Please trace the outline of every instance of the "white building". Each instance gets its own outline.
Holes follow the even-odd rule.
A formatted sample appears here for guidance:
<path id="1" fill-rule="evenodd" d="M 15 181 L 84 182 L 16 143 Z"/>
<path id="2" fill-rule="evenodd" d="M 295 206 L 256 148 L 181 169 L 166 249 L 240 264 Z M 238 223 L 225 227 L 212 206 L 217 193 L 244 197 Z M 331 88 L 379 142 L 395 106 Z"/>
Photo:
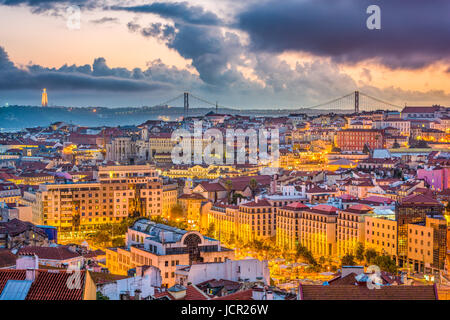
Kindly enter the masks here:
<path id="1" fill-rule="evenodd" d="M 270 274 L 267 260 L 260 261 L 256 259 L 246 259 L 244 260 L 227 260 L 221 263 L 206 263 L 194 264 L 190 266 L 182 265 L 177 266 L 176 272 L 176 283 L 183 285 L 190 283 L 195 285 L 211 279 L 218 279 L 234 281 L 256 282 L 261 281 L 268 286 L 270 283 Z"/>

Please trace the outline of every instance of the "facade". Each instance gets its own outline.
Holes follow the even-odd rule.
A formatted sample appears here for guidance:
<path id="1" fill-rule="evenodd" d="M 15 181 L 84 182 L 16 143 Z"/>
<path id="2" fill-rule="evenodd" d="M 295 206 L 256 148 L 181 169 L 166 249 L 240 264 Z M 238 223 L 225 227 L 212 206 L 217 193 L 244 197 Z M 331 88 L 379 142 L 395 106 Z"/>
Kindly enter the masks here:
<path id="1" fill-rule="evenodd" d="M 276 214 L 274 209 L 269 201 L 265 199 L 259 200 L 257 199 L 254 201 L 242 204 L 239 207 L 238 217 L 237 221 L 238 225 L 238 240 L 245 242 L 250 242 L 254 240 L 261 240 L 270 238 L 275 236 L 276 227 L 275 224 L 276 223 L 275 218 Z"/>
<path id="2" fill-rule="evenodd" d="M 338 209 L 332 206 L 320 204 L 309 209 L 305 209 L 301 212 L 300 235 L 300 243 L 308 249 L 314 256 L 335 256 L 337 252 L 336 235 L 336 225 L 338 213 L 337 214 Z"/>
<path id="3" fill-rule="evenodd" d="M 207 226 L 214 225 L 214 237 L 220 240 L 224 239 L 233 241 L 236 240 L 238 233 L 238 223 L 239 207 L 232 205 L 227 205 L 215 204 L 208 210 L 207 217 Z"/>
<path id="4" fill-rule="evenodd" d="M 19 188 L 13 183 L 9 182 L 1 182 L 0 180 L 0 202 L 11 203 L 18 203 L 20 200 L 21 196 L 21 192 Z"/>
<path id="5" fill-rule="evenodd" d="M 410 228 L 409 224 L 422 225 L 426 225 L 427 217 L 433 218 L 435 216 L 441 216 L 443 211 L 443 207 L 441 203 L 432 198 L 420 194 L 418 195 L 413 195 L 403 198 L 400 203 L 396 207 L 396 219 L 398 223 L 398 231 L 397 235 L 398 241 L 398 249 L 397 253 L 399 265 L 402 267 L 408 264 L 409 241 L 408 238 Z M 435 243 L 436 247 L 442 246 L 446 249 L 446 236 L 442 238 L 443 237 L 437 235 L 437 242 L 441 241 L 441 243 Z"/>
<path id="6" fill-rule="evenodd" d="M 372 216 L 367 216 L 365 219 L 365 248 L 371 248 L 380 254 L 386 254 L 390 256 L 395 260 L 397 255 L 397 220 L 386 217 Z"/>
<path id="7" fill-rule="evenodd" d="M 450 168 L 436 168 L 432 169 L 417 169 L 417 178 L 425 181 L 428 186 L 432 189 L 438 191 L 442 191 L 449 188 L 450 184 Z"/>
<path id="8" fill-rule="evenodd" d="M 292 203 L 277 210 L 276 223 L 277 228 L 276 231 L 276 243 L 278 247 L 288 250 L 295 250 L 300 241 L 301 212 L 306 209 L 307 211 L 309 207 L 301 203 L 297 202 L 296 203 Z"/>
<path id="9" fill-rule="evenodd" d="M 218 279 L 232 281 L 262 282 L 266 285 L 270 285 L 270 272 L 268 266 L 268 262 L 265 260 L 261 261 L 256 259 L 246 259 L 242 260 L 227 260 L 223 262 L 211 263 L 202 263 L 189 266 L 178 266 L 175 272 L 178 285 L 185 285 L 190 282 L 195 285 L 213 279 Z"/>
<path id="10" fill-rule="evenodd" d="M 178 196 L 178 184 L 169 184 L 167 185 L 163 185 L 162 188 L 162 216 L 166 217 L 170 215 L 170 212 L 173 207 L 177 204 Z"/>
<path id="11" fill-rule="evenodd" d="M 338 255 L 341 257 L 347 254 L 355 254 L 359 243 L 360 244 L 364 245 L 365 239 L 365 217 L 371 214 L 372 208 L 368 206 L 360 204 L 350 206 L 350 207 L 343 211 L 339 211 L 337 221 L 337 239 Z"/>
<path id="12" fill-rule="evenodd" d="M 162 183 L 153 167 L 149 165 L 143 166 L 114 166 L 100 167 L 98 173 L 98 181 L 92 182 L 84 182 L 40 185 L 36 195 L 36 204 L 33 209 L 40 217 L 42 224 L 56 227 L 60 230 L 66 231 L 71 230 L 75 227 L 80 227 L 81 230 L 95 229 L 97 225 L 108 223 L 118 223 L 128 217 L 130 213 L 138 213 L 143 216 L 162 215 Z"/>
<path id="13" fill-rule="evenodd" d="M 382 130 L 372 129 L 349 129 L 338 131 L 336 141 L 338 147 L 343 151 L 363 151 L 365 145 L 372 149 L 383 149 L 385 144 L 384 139 L 384 134 Z"/>
<path id="14" fill-rule="evenodd" d="M 390 120 L 374 121 L 373 124 L 373 128 L 375 129 L 379 129 L 394 128 L 398 130 L 400 134 L 400 135 L 409 137 L 410 135 L 410 122 L 405 120 L 399 120 Z"/>

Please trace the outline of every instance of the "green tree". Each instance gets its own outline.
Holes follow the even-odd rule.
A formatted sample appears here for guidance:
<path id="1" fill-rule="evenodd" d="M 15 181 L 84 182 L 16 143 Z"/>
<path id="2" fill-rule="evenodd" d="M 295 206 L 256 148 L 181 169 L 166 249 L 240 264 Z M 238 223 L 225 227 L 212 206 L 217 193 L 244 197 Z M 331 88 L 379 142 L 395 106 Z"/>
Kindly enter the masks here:
<path id="1" fill-rule="evenodd" d="M 360 242 L 358 242 L 356 250 L 356 259 L 360 261 L 362 261 L 364 258 L 364 245 Z"/>
<path id="2" fill-rule="evenodd" d="M 226 180 L 224 184 L 224 188 L 226 189 L 227 193 L 227 197 L 228 203 L 231 203 L 231 195 L 233 187 L 232 181 L 230 180 Z"/>
<path id="3" fill-rule="evenodd" d="M 352 254 L 347 254 L 342 257 L 341 262 L 342 266 L 352 266 L 356 265 L 356 263 Z"/>
<path id="4" fill-rule="evenodd" d="M 111 237 L 110 232 L 109 232 L 105 230 L 100 230 L 93 234 L 93 239 L 94 243 L 101 245 L 104 245 L 102 246 L 109 244 L 111 241 Z"/>
<path id="5" fill-rule="evenodd" d="M 184 211 L 182 206 L 179 204 L 175 204 L 170 210 L 170 216 L 172 219 L 173 220 L 180 219 L 184 219 L 185 217 Z"/>
<path id="6" fill-rule="evenodd" d="M 80 215 L 77 213 L 72 216 L 72 230 L 74 231 L 79 229 L 80 223 Z"/>
<path id="7" fill-rule="evenodd" d="M 370 150 L 367 144 L 365 144 L 363 148 L 363 153 L 365 154 L 369 154 L 370 152 Z"/>
<path id="8" fill-rule="evenodd" d="M 116 238 L 115 237 L 112 241 L 112 247 L 121 247 L 125 246 L 125 242 L 124 238 L 120 237 Z"/>
<path id="9" fill-rule="evenodd" d="M 383 271 L 384 271 L 395 274 L 397 273 L 397 267 L 393 259 L 391 259 L 391 257 L 387 255 L 380 255 L 382 256 L 378 256 L 373 259 L 373 264 L 377 266 Z"/>
<path id="10" fill-rule="evenodd" d="M 377 252 L 372 248 L 370 248 L 366 250 L 364 255 L 365 257 L 366 262 L 369 264 L 373 263 L 373 260 L 378 256 Z"/>
<path id="11" fill-rule="evenodd" d="M 96 294 L 96 300 L 110 300 L 109 297 L 108 297 L 104 295 L 99 291 L 97 291 Z"/>
<path id="12" fill-rule="evenodd" d="M 307 248 L 300 244 L 298 244 L 296 249 L 296 253 L 297 257 L 303 258 L 307 263 L 315 266 L 317 263 L 312 254 Z"/>
<path id="13" fill-rule="evenodd" d="M 249 183 L 249 187 L 251 191 L 251 193 L 252 199 L 254 197 L 256 192 L 258 188 L 258 183 L 256 179 L 255 178 L 251 178 L 253 179 L 250 179 Z"/>
<path id="14" fill-rule="evenodd" d="M 209 237 L 214 237 L 215 231 L 215 225 L 214 223 L 210 223 L 206 232 L 206 235 Z"/>

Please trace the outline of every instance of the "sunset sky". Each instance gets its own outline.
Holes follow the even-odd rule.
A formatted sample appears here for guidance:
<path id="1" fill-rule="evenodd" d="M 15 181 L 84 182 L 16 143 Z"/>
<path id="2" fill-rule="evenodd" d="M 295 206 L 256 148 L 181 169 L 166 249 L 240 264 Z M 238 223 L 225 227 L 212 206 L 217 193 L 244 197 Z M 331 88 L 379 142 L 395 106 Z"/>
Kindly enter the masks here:
<path id="1" fill-rule="evenodd" d="M 267 0 L 249 1 L 217 0 L 167 1 L 15 0 L 0 0 L 0 104 L 39 105 L 41 89 L 47 87 L 50 105 L 111 107 L 153 105 L 166 100 L 187 90 L 197 95 L 225 106 L 243 108 L 292 108 L 313 105 L 357 90 L 400 105 L 450 105 L 450 0 L 394 0 Z M 368 30 L 366 7 L 376 3 L 381 9 L 381 30 Z M 67 6 L 78 5 L 81 9 L 80 29 L 68 29 Z"/>

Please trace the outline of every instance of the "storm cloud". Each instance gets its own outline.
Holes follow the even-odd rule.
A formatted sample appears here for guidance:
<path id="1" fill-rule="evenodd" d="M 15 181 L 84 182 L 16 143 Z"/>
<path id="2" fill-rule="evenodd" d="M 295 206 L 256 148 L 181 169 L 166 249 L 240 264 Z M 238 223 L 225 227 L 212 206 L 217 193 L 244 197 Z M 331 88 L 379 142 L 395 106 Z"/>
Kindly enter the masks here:
<path id="1" fill-rule="evenodd" d="M 5 50 L 0 47 L 0 90 L 35 89 L 40 89 L 44 87 L 50 87 L 56 90 L 84 90 L 107 91 L 136 92 L 163 90 L 167 90 L 171 88 L 171 84 L 164 84 L 148 78 L 144 80 L 134 77 L 135 71 L 130 71 L 124 68 L 109 68 L 104 58 L 96 58 L 93 65 L 77 66 L 73 65 L 71 66 L 65 65 L 60 68 L 47 68 L 37 65 L 30 65 L 23 69 L 17 68 L 10 60 Z"/>
<path id="2" fill-rule="evenodd" d="M 450 21 L 449 17 L 450 5 L 449 0 L 435 0 L 431 2 L 419 0 L 381 0 L 377 1 L 369 0 L 354 1 L 350 0 L 305 0 L 301 1 L 289 0 L 281 1 L 270 0 L 253 4 L 238 14 L 236 26 L 249 34 L 253 50 L 276 53 L 291 51 L 304 52 L 323 57 L 330 57 L 341 63 L 354 63 L 370 59 L 374 59 L 391 68 L 403 68 L 410 69 L 421 68 L 439 60 L 450 60 Z M 368 5 L 377 4 L 381 10 L 381 30 L 369 30 L 366 25 L 366 21 L 369 16 L 366 12 Z"/>
<path id="3" fill-rule="evenodd" d="M 206 25 L 213 26 L 222 24 L 222 22 L 217 15 L 209 11 L 204 10 L 201 6 L 192 6 L 185 2 L 168 3 L 160 2 L 153 2 L 155 3 L 137 6 L 113 6 L 109 9 L 139 13 L 149 13 L 156 14 L 162 17 L 171 19 L 177 22 L 199 25 Z"/>

